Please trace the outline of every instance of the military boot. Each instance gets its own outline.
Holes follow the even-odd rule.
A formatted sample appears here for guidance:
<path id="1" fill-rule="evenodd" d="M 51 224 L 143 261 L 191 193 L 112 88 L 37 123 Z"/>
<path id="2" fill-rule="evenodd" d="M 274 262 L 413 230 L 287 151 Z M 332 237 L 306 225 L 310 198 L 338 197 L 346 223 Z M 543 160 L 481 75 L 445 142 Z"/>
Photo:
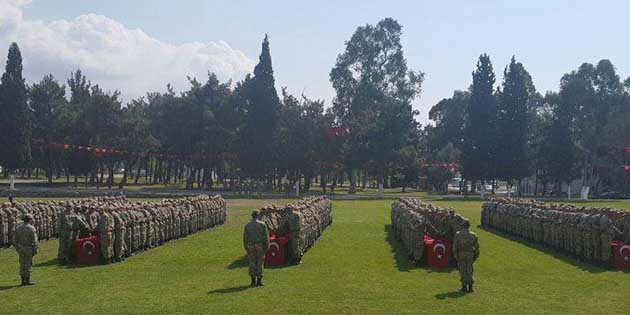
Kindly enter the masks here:
<path id="1" fill-rule="evenodd" d="M 473 285 L 472 283 L 468 285 L 468 288 L 467 293 L 471 293 L 475 291 L 473 289 Z"/>
<path id="2" fill-rule="evenodd" d="M 32 281 L 31 283 L 30 276 L 25 276 L 25 285 L 35 285 L 34 281 L 33 283 Z"/>
<path id="3" fill-rule="evenodd" d="M 26 278 L 23 276 L 21 276 L 21 286 L 25 286 L 26 284 Z"/>
<path id="4" fill-rule="evenodd" d="M 262 282 L 262 277 L 258 277 L 257 280 L 256 286 L 264 286 L 264 284 Z"/>
<path id="5" fill-rule="evenodd" d="M 255 287 L 256 285 L 256 278 L 252 276 L 251 277 L 251 281 L 250 285 L 251 287 Z"/>

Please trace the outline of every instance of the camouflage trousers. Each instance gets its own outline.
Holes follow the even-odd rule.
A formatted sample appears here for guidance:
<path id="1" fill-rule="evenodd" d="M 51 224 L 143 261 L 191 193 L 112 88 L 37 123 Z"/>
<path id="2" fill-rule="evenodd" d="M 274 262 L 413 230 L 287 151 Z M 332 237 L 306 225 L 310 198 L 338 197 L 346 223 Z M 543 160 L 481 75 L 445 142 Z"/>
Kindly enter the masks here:
<path id="1" fill-rule="evenodd" d="M 249 275 L 252 277 L 262 277 L 264 268 L 265 250 L 262 244 L 247 244 L 247 253 L 249 269 Z"/>
<path id="2" fill-rule="evenodd" d="M 460 279 L 462 286 L 473 284 L 473 277 L 474 267 L 473 269 L 474 258 L 470 255 L 463 255 L 465 256 L 460 256 L 458 260 L 457 259 L 457 264 L 458 270 L 460 274 Z"/>
<path id="3" fill-rule="evenodd" d="M 290 252 L 290 259 L 295 260 L 299 260 L 302 256 L 302 254 L 300 250 L 300 241 L 299 236 L 296 232 L 294 235 L 293 233 L 289 242 Z"/>
<path id="4" fill-rule="evenodd" d="M 110 230 L 110 232 L 103 233 L 103 234 L 100 241 L 101 241 L 101 250 L 103 258 L 107 260 L 113 257 L 114 253 L 113 246 L 113 234 Z"/>
<path id="5" fill-rule="evenodd" d="M 70 244 L 70 233 L 66 231 L 61 231 L 59 234 L 58 258 L 60 260 L 67 260 L 68 258 L 68 252 Z"/>
<path id="6" fill-rule="evenodd" d="M 613 235 L 603 234 L 601 236 L 601 258 L 600 258 L 603 263 L 607 263 L 610 261 L 610 257 L 612 253 L 611 250 L 611 244 L 613 240 Z"/>
<path id="7" fill-rule="evenodd" d="M 31 248 L 21 248 L 17 250 L 17 252 L 19 257 L 20 271 L 19 269 L 20 275 L 20 276 L 25 277 L 26 277 L 30 276 L 33 259 L 33 249 Z"/>
<path id="8" fill-rule="evenodd" d="M 114 248 L 114 257 L 118 259 L 121 259 L 124 254 L 126 248 L 125 241 L 125 237 L 126 231 L 124 230 L 119 230 L 115 232 L 114 243 L 113 250 Z"/>

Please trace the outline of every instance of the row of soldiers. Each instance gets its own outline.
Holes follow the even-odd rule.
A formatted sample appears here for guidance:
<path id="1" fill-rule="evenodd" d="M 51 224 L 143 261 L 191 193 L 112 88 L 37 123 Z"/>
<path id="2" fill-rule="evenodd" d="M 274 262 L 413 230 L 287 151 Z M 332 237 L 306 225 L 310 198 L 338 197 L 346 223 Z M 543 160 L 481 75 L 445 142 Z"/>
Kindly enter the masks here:
<path id="1" fill-rule="evenodd" d="M 424 249 L 424 235 L 429 235 L 434 238 L 440 238 L 453 240 L 456 233 L 464 229 L 464 225 L 467 220 L 450 208 L 444 209 L 435 206 L 431 204 L 423 203 L 419 198 L 401 198 L 393 203 L 391 209 L 391 215 L 392 229 L 396 238 L 402 242 L 410 259 L 418 264 L 423 257 Z"/>
<path id="2" fill-rule="evenodd" d="M 125 199 L 87 200 L 76 201 L 67 205 L 65 210 L 59 214 L 59 245 L 58 258 L 61 263 L 70 263 L 76 261 L 76 254 L 73 240 L 95 234 L 99 236 L 102 258 L 105 263 L 118 262 L 138 252 L 155 247 L 173 239 L 179 238 L 225 223 L 226 217 L 226 204 L 221 196 L 210 197 L 206 195 L 176 199 L 166 199 L 159 202 L 141 202 L 135 203 L 129 202 Z"/>
<path id="3" fill-rule="evenodd" d="M 76 200 L 54 201 L 42 201 L 18 203 L 9 202 L 0 205 L 0 248 L 10 247 L 13 243 L 16 228 L 26 214 L 29 214 L 32 218 L 31 224 L 36 228 L 39 240 L 45 240 L 58 237 L 58 222 L 59 214 L 64 211 L 68 205 L 76 203 L 82 203 L 105 202 L 109 200 L 125 200 L 121 195 L 116 197 L 107 197 L 89 198 Z"/>
<path id="4" fill-rule="evenodd" d="M 607 208 L 594 208 L 578 207 L 573 205 L 545 203 L 539 201 L 519 199 L 498 198 L 485 202 L 482 208 L 481 219 L 482 225 L 491 227 L 570 254 L 582 260 L 603 264 L 608 264 L 611 257 L 611 244 L 613 240 L 618 240 L 628 243 L 630 239 L 630 213 Z"/>
<path id="5" fill-rule="evenodd" d="M 274 205 L 266 206 L 260 209 L 258 219 L 264 222 L 267 226 L 269 230 L 279 236 L 285 235 L 289 236 L 289 258 L 292 263 L 297 264 L 301 263 L 301 259 L 305 252 L 312 247 L 322 234 L 324 229 L 332 224 L 332 203 L 327 197 L 323 196 L 305 198 L 295 203 L 284 206 L 276 206 Z"/>

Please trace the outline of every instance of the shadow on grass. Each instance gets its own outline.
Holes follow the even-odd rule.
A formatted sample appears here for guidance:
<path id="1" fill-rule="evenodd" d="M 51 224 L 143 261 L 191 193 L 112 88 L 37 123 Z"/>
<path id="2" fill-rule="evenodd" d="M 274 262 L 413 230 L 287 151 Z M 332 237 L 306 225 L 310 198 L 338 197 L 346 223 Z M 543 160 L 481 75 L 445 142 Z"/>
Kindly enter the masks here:
<path id="1" fill-rule="evenodd" d="M 17 288 L 22 286 L 19 285 L 11 285 L 7 286 L 0 286 L 0 291 L 3 291 L 12 289 Z"/>
<path id="2" fill-rule="evenodd" d="M 249 267 L 248 262 L 246 255 L 235 260 L 227 266 L 227 270 L 231 270 L 243 268 L 247 268 Z M 274 265 L 270 266 L 266 265 L 263 267 L 266 269 L 281 269 L 285 268 L 294 267 L 298 265 L 290 264 L 286 264 L 284 265 Z"/>
<path id="3" fill-rule="evenodd" d="M 241 292 L 251 288 L 249 285 L 242 285 L 244 286 L 240 286 L 229 288 L 218 289 L 209 291 L 208 294 L 227 294 Z"/>
<path id="4" fill-rule="evenodd" d="M 416 267 L 409 258 L 404 247 L 401 242 L 396 239 L 394 231 L 391 224 L 387 224 L 384 228 L 387 242 L 390 244 L 392 253 L 394 257 L 396 264 L 399 271 L 408 271 Z"/>
<path id="5" fill-rule="evenodd" d="M 443 293 L 435 295 L 435 298 L 439 300 L 450 299 L 454 298 L 458 298 L 462 297 L 466 295 L 466 293 L 459 291 L 452 291 L 454 292 Z"/>
<path id="6" fill-rule="evenodd" d="M 68 264 L 63 263 L 65 264 L 60 263 L 58 259 L 55 258 L 50 260 L 38 263 L 33 265 L 33 267 L 43 267 L 58 266 L 69 269 L 71 269 L 93 267 L 101 266 L 101 264 L 92 264 L 94 265 L 86 264 L 76 264 L 72 263 Z"/>
<path id="7" fill-rule="evenodd" d="M 33 265 L 33 267 L 45 267 L 59 265 L 59 263 L 58 259 L 52 259 L 47 261 L 38 263 Z"/>
<path id="8" fill-rule="evenodd" d="M 226 267 L 230 270 L 237 269 L 248 267 L 248 261 L 246 255 L 235 260 Z"/>
<path id="9" fill-rule="evenodd" d="M 583 262 L 576 258 L 552 248 L 547 247 L 541 244 L 535 243 L 528 240 L 493 228 L 486 226 L 479 225 L 476 227 L 487 232 L 495 234 L 502 237 L 521 244 L 530 248 L 532 248 L 551 256 L 566 263 L 570 264 L 583 270 L 594 274 L 606 272 L 614 270 L 607 268 L 599 267 L 586 262 Z"/>

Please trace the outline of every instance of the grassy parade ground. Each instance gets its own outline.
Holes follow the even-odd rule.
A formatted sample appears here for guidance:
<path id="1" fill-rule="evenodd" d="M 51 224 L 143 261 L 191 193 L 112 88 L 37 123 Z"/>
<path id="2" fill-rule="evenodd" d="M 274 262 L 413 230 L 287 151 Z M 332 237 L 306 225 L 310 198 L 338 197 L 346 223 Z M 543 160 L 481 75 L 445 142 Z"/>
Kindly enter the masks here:
<path id="1" fill-rule="evenodd" d="M 264 287 L 250 289 L 242 241 L 242 229 L 252 209 L 271 203 L 285 203 L 289 201 L 228 199 L 228 219 L 225 225 L 178 240 L 132 257 L 121 263 L 100 266 L 68 267 L 56 264 L 57 240 L 43 241 L 34 262 L 33 279 L 37 284 L 29 287 L 19 287 L 17 255 L 14 249 L 0 249 L 0 314 L 212 314 L 243 313 L 270 314 L 327 313 L 380 314 L 419 313 L 442 314 L 462 313 L 479 314 L 627 314 L 626 304 L 630 287 L 630 273 L 594 267 L 523 241 L 481 229 L 479 225 L 481 201 L 429 201 L 441 207 L 452 207 L 469 219 L 480 239 L 481 255 L 475 266 L 476 292 L 466 295 L 458 293 L 459 283 L 457 270 L 438 271 L 411 265 L 398 242 L 392 238 L 390 223 L 390 200 L 362 201 L 333 201 L 333 225 L 326 229 L 323 236 L 305 256 L 303 265 L 266 269 Z M 589 202 L 589 206 L 609 206 L 619 208 L 630 208 L 630 202 Z"/>

